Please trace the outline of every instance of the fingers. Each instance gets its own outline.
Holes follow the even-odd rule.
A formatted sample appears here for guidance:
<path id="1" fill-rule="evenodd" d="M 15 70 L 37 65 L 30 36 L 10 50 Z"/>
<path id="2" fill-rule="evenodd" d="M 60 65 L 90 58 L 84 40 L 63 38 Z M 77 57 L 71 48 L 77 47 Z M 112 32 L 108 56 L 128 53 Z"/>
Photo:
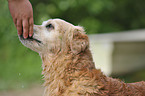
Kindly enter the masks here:
<path id="1" fill-rule="evenodd" d="M 22 35 L 23 33 L 23 37 L 26 39 L 28 36 L 28 34 L 30 38 L 33 34 L 33 18 L 29 19 L 24 19 L 23 21 L 21 20 L 17 20 L 16 18 L 14 22 L 18 32 L 18 35 Z"/>
<path id="2" fill-rule="evenodd" d="M 24 19 L 23 22 L 23 37 L 26 39 L 28 36 L 29 30 L 29 26 L 28 19 Z"/>
<path id="3" fill-rule="evenodd" d="M 17 26 L 18 35 L 21 35 L 22 33 L 22 21 L 21 20 L 17 20 L 17 24 L 16 28 Z"/>
<path id="4" fill-rule="evenodd" d="M 31 19 L 24 19 L 23 22 L 23 37 L 26 39 L 28 36 L 28 34 L 30 38 L 33 34 L 33 18 L 29 18 Z"/>
<path id="5" fill-rule="evenodd" d="M 30 18 L 29 21 L 29 36 L 30 38 L 33 34 L 33 18 Z"/>

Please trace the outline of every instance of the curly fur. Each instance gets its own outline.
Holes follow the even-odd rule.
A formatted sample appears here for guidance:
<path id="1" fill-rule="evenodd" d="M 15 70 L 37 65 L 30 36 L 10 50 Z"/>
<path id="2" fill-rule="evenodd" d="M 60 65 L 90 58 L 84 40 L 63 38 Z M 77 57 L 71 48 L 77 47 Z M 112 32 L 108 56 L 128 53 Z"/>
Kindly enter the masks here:
<path id="1" fill-rule="evenodd" d="M 76 26 L 59 19 L 54 19 L 46 22 L 45 23 L 49 22 L 50 23 L 54 22 L 54 29 L 56 25 L 57 27 L 57 31 L 53 29 L 53 32 L 57 32 L 60 34 L 57 34 L 59 38 L 59 39 L 55 36 L 53 36 L 57 39 L 48 44 L 49 48 L 46 48 L 47 51 L 43 52 L 37 48 L 38 50 L 37 51 L 40 55 L 42 59 L 43 63 L 42 65 L 43 69 L 44 80 L 45 80 L 44 84 L 45 88 L 44 96 L 145 96 L 145 83 L 144 81 L 135 83 L 124 83 L 123 81 L 109 77 L 105 76 L 99 69 L 95 69 L 95 67 L 89 47 L 89 42 L 88 37 L 85 33 L 82 27 Z M 28 46 L 28 45 L 24 45 L 30 48 L 35 51 L 35 49 Z M 43 39 L 39 38 L 37 39 L 41 40 Z M 20 40 L 24 43 L 25 41 Z M 50 33 L 53 34 L 55 33 Z"/>

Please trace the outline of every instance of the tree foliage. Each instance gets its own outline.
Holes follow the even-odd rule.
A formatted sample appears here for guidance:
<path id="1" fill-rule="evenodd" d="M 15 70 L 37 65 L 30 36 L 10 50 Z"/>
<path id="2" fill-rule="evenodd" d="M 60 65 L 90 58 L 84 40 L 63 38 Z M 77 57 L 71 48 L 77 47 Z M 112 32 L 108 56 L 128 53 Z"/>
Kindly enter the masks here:
<path id="1" fill-rule="evenodd" d="M 41 22 L 50 18 L 61 18 L 74 24 L 84 26 L 88 34 L 95 33 L 117 32 L 119 31 L 137 29 L 144 28 L 145 22 L 145 11 L 144 13 L 145 8 L 144 3 L 145 5 L 145 1 L 141 0 L 116 0 L 43 0 L 43 2 L 40 0 L 31 0 L 31 1 L 33 5 L 34 13 L 35 23 L 41 24 Z"/>

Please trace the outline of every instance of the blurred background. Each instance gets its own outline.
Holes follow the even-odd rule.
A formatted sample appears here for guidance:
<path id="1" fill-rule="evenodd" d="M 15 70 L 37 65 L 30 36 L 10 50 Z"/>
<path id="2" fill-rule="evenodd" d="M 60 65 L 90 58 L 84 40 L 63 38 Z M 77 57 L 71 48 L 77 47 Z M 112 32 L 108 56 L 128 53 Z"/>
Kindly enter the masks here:
<path id="1" fill-rule="evenodd" d="M 93 45 L 90 46 L 94 46 L 95 44 L 103 44 L 98 46 L 105 46 L 104 48 L 108 47 L 110 51 L 99 50 L 103 47 L 99 47 L 98 52 L 102 53 L 92 53 L 95 54 L 102 54 L 106 54 L 105 60 L 111 61 L 107 68 L 110 68 L 110 71 L 106 71 L 106 74 L 115 77 L 119 78 L 124 81 L 128 82 L 132 82 L 144 80 L 145 82 L 145 60 L 144 62 L 145 56 L 145 41 L 144 37 L 139 41 L 140 36 L 145 36 L 145 31 L 143 30 L 145 27 L 145 0 L 29 0 L 32 4 L 34 12 L 34 20 L 35 24 L 40 24 L 44 21 L 53 18 L 60 18 L 65 20 L 75 25 L 79 25 L 84 27 L 86 31 L 90 38 L 95 38 L 91 41 Z M 23 46 L 18 39 L 17 35 L 17 31 L 12 20 L 10 13 L 8 9 L 8 4 L 7 0 L 0 0 L 0 96 L 40 96 L 43 91 L 40 85 L 43 83 L 41 73 L 42 70 L 41 65 L 41 60 L 38 54 Z M 116 71 L 121 68 L 122 62 L 124 66 L 130 63 L 129 60 L 136 60 L 133 58 L 138 58 L 140 59 L 132 62 L 137 65 L 141 61 L 142 64 L 139 64 L 138 70 L 134 70 L 134 68 L 130 71 L 123 72 L 121 71 Z M 130 38 L 133 32 L 128 30 L 139 30 L 142 29 L 142 32 L 136 31 L 134 35 L 139 37 L 137 38 L 133 38 L 129 40 L 126 38 Z M 102 38 L 109 38 L 114 38 L 114 36 L 118 36 L 120 38 L 116 39 L 105 39 L 105 45 L 104 44 L 104 39 L 102 43 Z M 98 40 L 96 37 L 98 37 L 101 42 L 94 43 L 92 42 Z M 118 67 L 114 67 L 116 62 L 119 62 Z M 132 58 L 127 59 L 127 62 L 121 60 L 126 60 L 130 55 Z M 131 64 L 130 66 L 122 67 L 123 68 L 130 68 Z M 124 45 L 129 47 L 119 47 Z M 92 50 L 97 50 L 95 46 Z M 119 54 L 124 52 L 124 54 L 120 56 Z M 103 56 L 100 60 L 104 61 Z M 95 33 L 94 37 L 90 37 Z M 107 42 L 106 44 L 107 40 L 109 40 L 109 45 Z M 135 50 L 128 51 L 133 48 Z M 25 90 L 24 95 L 22 90 Z M 29 91 L 34 92 L 29 94 Z M 137 53 L 131 53 L 135 51 Z M 119 59 L 124 57 L 124 59 Z M 36 93 L 36 95 L 32 94 Z"/>

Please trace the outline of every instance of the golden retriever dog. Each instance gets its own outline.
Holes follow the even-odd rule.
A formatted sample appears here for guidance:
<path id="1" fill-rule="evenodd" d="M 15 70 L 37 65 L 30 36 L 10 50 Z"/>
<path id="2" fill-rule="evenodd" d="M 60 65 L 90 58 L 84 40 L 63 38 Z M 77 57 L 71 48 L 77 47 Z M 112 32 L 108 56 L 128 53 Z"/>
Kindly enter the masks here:
<path id="1" fill-rule="evenodd" d="M 83 28 L 79 26 L 75 26 L 63 20 L 59 19 L 51 19 L 47 21 L 46 21 L 41 25 L 34 25 L 34 32 L 33 36 L 26 39 L 25 39 L 21 36 L 19 36 L 20 41 L 27 47 L 33 50 L 34 51 L 38 52 L 41 57 L 43 64 L 42 63 L 43 70 L 42 74 L 44 75 L 44 80 L 45 80 L 44 84 L 45 88 L 44 96 L 145 96 L 145 83 L 144 81 L 135 83 L 124 83 L 123 81 L 109 77 L 105 76 L 99 69 L 96 69 L 92 58 L 92 55 L 89 48 L 89 41 L 88 37 L 85 33 Z"/>

